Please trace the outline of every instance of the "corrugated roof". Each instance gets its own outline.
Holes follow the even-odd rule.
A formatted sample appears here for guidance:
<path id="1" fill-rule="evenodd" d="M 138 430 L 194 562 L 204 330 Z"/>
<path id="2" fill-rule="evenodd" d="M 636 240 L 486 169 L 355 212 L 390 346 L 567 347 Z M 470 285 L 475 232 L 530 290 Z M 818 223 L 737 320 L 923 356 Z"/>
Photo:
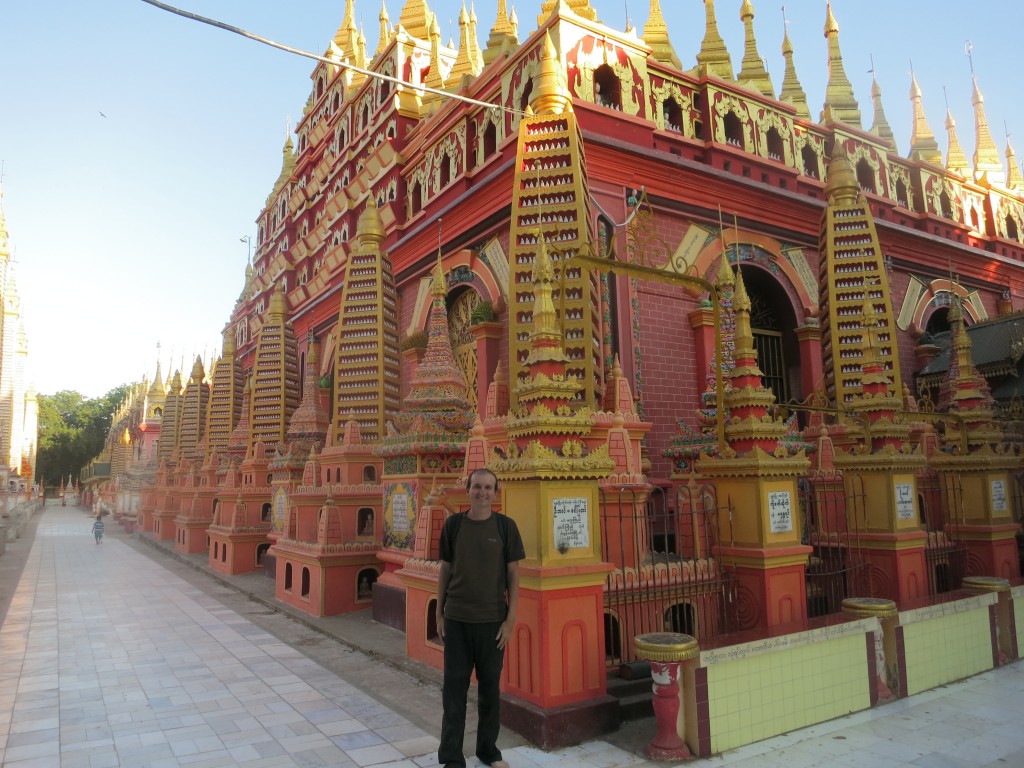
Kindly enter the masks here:
<path id="1" fill-rule="evenodd" d="M 971 343 L 972 359 L 979 372 L 984 373 L 984 369 L 1003 364 L 1015 367 L 1024 354 L 1024 311 L 973 324 L 967 327 L 967 333 Z M 949 331 L 933 335 L 933 341 L 942 351 L 924 368 L 917 374 L 919 378 L 947 372 L 949 364 L 949 350 L 951 342 L 951 334 Z"/>

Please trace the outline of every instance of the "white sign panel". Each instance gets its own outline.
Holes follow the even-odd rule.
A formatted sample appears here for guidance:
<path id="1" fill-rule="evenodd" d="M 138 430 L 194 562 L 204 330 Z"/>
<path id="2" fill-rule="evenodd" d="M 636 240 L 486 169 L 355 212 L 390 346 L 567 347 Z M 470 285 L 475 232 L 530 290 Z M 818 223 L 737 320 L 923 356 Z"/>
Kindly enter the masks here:
<path id="1" fill-rule="evenodd" d="M 589 527 L 588 498 L 561 498 L 553 500 L 553 528 L 555 546 L 561 553 L 571 548 L 589 548 Z"/>
<path id="2" fill-rule="evenodd" d="M 993 479 L 990 483 L 992 503 L 992 510 L 995 512 L 1005 512 L 1007 508 L 1006 484 L 1004 480 L 1000 479 Z"/>
<path id="3" fill-rule="evenodd" d="M 896 506 L 897 518 L 900 520 L 911 520 L 915 519 L 915 510 L 913 488 L 913 483 L 895 483 Z"/>
<path id="4" fill-rule="evenodd" d="M 409 498 L 407 494 L 395 494 L 392 499 L 392 529 L 396 532 L 404 532 L 409 530 Z"/>
<path id="5" fill-rule="evenodd" d="M 770 533 L 780 533 L 791 532 L 793 528 L 791 496 L 789 491 L 773 491 L 768 493 Z"/>

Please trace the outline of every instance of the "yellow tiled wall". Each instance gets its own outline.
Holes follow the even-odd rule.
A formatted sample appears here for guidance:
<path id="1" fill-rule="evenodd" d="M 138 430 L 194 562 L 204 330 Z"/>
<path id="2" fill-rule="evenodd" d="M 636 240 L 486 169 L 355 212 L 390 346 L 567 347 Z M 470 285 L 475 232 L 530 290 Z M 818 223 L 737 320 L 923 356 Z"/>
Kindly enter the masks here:
<path id="1" fill-rule="evenodd" d="M 711 750 L 716 753 L 869 707 L 870 699 L 865 634 L 854 635 L 750 656 L 742 659 L 717 663 L 708 667 L 708 685 Z"/>
<path id="2" fill-rule="evenodd" d="M 1014 621 L 1016 632 L 1018 656 L 1024 656 L 1024 590 L 1015 590 L 1012 591 L 1013 597 Z"/>
<path id="3" fill-rule="evenodd" d="M 983 605 L 975 609 L 956 612 L 904 625 L 903 630 L 906 664 L 908 694 L 910 695 L 979 673 L 992 667 L 992 639 L 988 606 Z"/>

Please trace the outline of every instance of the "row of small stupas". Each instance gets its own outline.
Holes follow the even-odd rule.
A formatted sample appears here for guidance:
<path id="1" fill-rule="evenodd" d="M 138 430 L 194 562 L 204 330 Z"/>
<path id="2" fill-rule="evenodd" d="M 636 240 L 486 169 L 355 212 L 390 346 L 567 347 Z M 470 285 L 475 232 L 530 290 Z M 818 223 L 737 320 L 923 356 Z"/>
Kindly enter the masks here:
<path id="1" fill-rule="evenodd" d="M 552 33 L 561 84 L 573 99 L 583 131 L 582 142 L 565 154 L 537 145 L 548 157 L 513 172 L 516 125 L 536 95 L 540 34 L 519 43 L 517 23 L 501 1 L 485 46 L 479 44 L 475 16 L 462 15 L 458 49 L 441 45 L 435 17 L 423 0 L 406 1 L 395 27 L 382 10 L 379 47 L 371 57 L 355 24 L 355 3 L 349 0 L 343 21 L 326 54 L 411 83 L 405 87 L 326 64 L 318 65 L 296 141 L 286 143 L 282 171 L 260 216 L 258 250 L 225 332 L 225 355 L 233 371 L 217 370 L 222 389 L 209 403 L 214 417 L 208 435 L 203 417 L 184 408 L 207 408 L 194 376 L 176 372 L 166 386 L 173 393 L 164 415 L 174 426 L 174 438 L 161 440 L 160 458 L 223 449 L 239 420 L 243 371 L 253 378 L 251 443 L 279 444 L 299 398 L 299 374 L 310 334 L 322 347 L 319 376 L 334 380 L 328 410 L 337 435 L 343 413 L 354 415 L 366 440 L 376 443 L 396 414 L 411 367 L 400 364 L 401 348 L 421 345 L 428 304 L 427 275 L 439 237 L 448 275 L 456 358 L 470 385 L 470 403 L 476 406 L 501 358 L 525 359 L 527 291 L 530 231 L 540 227 L 566 256 L 582 244 L 622 252 L 629 195 L 645 187 L 665 235 L 653 247 L 703 273 L 713 269 L 717 240 L 777 278 L 789 301 L 802 358 L 813 356 L 815 322 L 826 290 L 816 270 L 824 171 L 831 146 L 842 144 L 883 231 L 882 247 L 902 304 L 892 319 L 903 334 L 901 369 L 909 382 L 912 344 L 943 293 L 960 292 L 972 321 L 1011 311 L 1021 290 L 1019 269 L 1024 205 L 1016 192 L 1021 178 L 1010 148 L 1007 172 L 991 139 L 978 87 L 973 98 L 977 143 L 971 168 L 948 116 L 949 144 L 945 163 L 924 116 L 919 89 L 913 86 L 914 126 L 909 157 L 897 156 L 876 86 L 874 124 L 866 132 L 839 51 L 839 28 L 828 7 L 829 82 L 819 122 L 813 122 L 793 64 L 793 45 L 785 38 L 786 74 L 777 97 L 757 51 L 752 3 L 741 4 L 747 42 L 738 74 L 717 30 L 714 2 L 705 2 L 705 33 L 693 70 L 683 70 L 655 1 L 641 36 L 602 26 L 586 1 L 543 5 L 537 24 Z M 584 401 L 600 402 L 615 351 L 657 425 L 672 425 L 682 404 L 697 403 L 704 366 L 682 371 L 689 384 L 682 399 L 664 399 L 642 380 L 645 325 L 658 325 L 652 314 L 628 305 L 644 292 L 570 270 L 562 304 L 574 374 L 585 380 Z M 468 329 L 474 305 L 488 301 L 509 331 L 491 342 L 482 371 Z M 382 269 L 351 234 L 360 213 L 375 203 L 379 229 L 370 238 L 388 258 Z M 806 396 L 825 385 L 822 365 L 794 365 L 802 372 L 791 393 Z M 293 333 L 259 351 L 260 330 L 282 328 L 287 316 Z M 502 105 L 499 110 L 453 101 L 417 85 Z M 735 232 L 718 226 L 720 201 L 738 216 Z M 654 456 L 667 446 L 666 429 L 655 429 Z M 530 173 L 551 191 L 529 195 Z M 514 217 L 507 227 L 509 205 L 538 213 Z M 278 379 L 288 383 L 283 392 L 268 393 Z M 951 269 L 961 276 L 956 288 L 946 280 Z"/>
<path id="2" fill-rule="evenodd" d="M 0 490 L 25 490 L 32 483 L 35 472 L 38 435 L 38 403 L 34 388 L 29 384 L 28 367 L 28 343 L 15 276 L 3 203 L 3 188 L 0 184 Z"/>

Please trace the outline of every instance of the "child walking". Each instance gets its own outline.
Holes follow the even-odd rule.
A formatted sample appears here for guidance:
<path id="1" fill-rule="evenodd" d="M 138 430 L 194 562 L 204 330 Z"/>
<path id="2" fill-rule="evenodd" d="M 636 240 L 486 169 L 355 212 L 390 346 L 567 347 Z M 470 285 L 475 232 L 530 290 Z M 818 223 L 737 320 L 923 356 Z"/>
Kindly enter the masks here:
<path id="1" fill-rule="evenodd" d="M 95 539 L 97 545 L 101 544 L 102 542 L 104 530 L 104 524 L 101 515 L 97 515 L 94 523 L 92 529 Z"/>

